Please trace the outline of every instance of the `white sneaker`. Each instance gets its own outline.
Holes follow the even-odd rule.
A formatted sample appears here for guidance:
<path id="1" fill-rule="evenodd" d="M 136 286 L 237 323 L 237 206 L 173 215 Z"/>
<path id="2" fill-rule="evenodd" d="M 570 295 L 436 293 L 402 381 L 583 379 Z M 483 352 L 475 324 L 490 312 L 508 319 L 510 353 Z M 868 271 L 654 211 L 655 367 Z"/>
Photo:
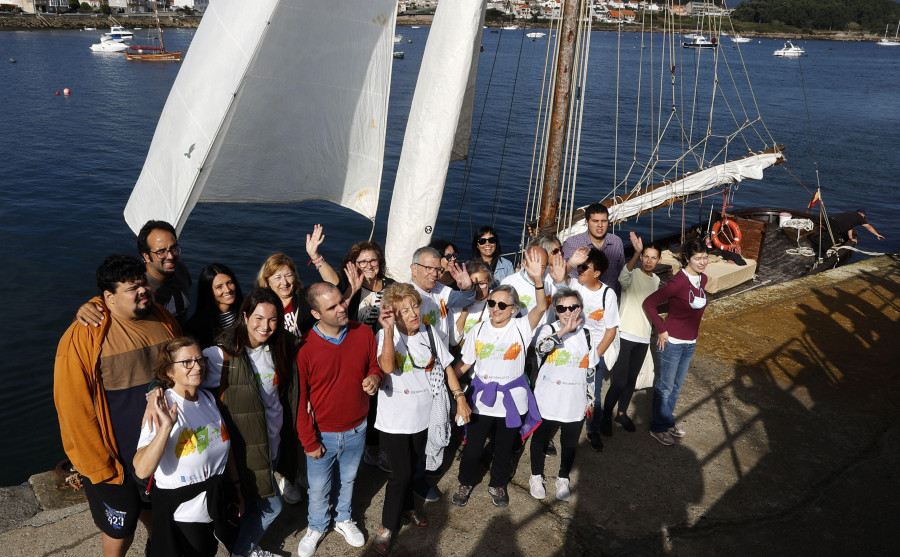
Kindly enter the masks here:
<path id="1" fill-rule="evenodd" d="M 311 557 L 315 552 L 319 543 L 325 537 L 325 532 L 319 532 L 308 528 L 302 539 L 300 541 L 297 548 L 297 552 L 300 557 Z"/>
<path id="2" fill-rule="evenodd" d="M 247 557 L 276 557 L 275 555 L 268 551 L 262 549 L 257 546 Z"/>
<path id="3" fill-rule="evenodd" d="M 568 478 L 558 478 L 556 481 L 556 499 L 564 501 L 568 501 L 571 495 Z"/>
<path id="4" fill-rule="evenodd" d="M 297 504 L 303 500 L 303 492 L 295 487 L 294 483 L 287 480 L 287 478 L 278 474 L 278 478 L 277 483 L 284 502 L 291 505 Z"/>
<path id="5" fill-rule="evenodd" d="M 342 535 L 348 544 L 354 547 L 362 547 L 365 543 L 365 539 L 363 534 L 356 525 L 353 519 L 341 522 L 335 523 L 334 530 Z"/>
<path id="6" fill-rule="evenodd" d="M 541 475 L 531 475 L 529 480 L 530 490 L 530 494 L 536 499 L 544 499 L 546 496 L 546 492 L 543 483 L 543 479 Z"/>

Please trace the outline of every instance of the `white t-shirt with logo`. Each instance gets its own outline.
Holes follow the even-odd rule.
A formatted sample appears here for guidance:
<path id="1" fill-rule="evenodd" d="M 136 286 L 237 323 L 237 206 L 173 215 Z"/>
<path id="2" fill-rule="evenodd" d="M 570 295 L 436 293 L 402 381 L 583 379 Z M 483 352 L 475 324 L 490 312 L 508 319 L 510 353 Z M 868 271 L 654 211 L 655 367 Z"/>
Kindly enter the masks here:
<path id="1" fill-rule="evenodd" d="M 413 283 L 411 283 L 420 295 L 422 299 L 420 306 L 421 316 L 421 320 L 424 325 L 430 325 L 434 327 L 446 341 L 451 338 L 451 327 L 449 316 L 448 304 L 452 289 L 441 283 L 437 283 L 433 289 L 429 292 L 423 290 Z"/>
<path id="2" fill-rule="evenodd" d="M 175 404 L 178 410 L 177 421 L 170 433 L 162 457 L 154 474 L 154 481 L 158 488 L 174 489 L 201 482 L 224 472 L 227 461 L 230 444 L 229 436 L 212 395 L 202 389 L 197 390 L 198 401 L 188 401 L 168 388 L 164 393 L 169 404 Z M 207 509 L 207 498 L 204 492 L 178 506 L 173 516 L 175 521 L 208 523 L 212 521 Z M 141 430 L 137 449 L 147 446 L 156 436 L 157 430 L 146 424 Z"/>
<path id="3" fill-rule="evenodd" d="M 474 326 L 466 336 L 462 351 L 462 361 L 466 364 L 474 364 L 474 374 L 486 383 L 495 382 L 502 386 L 524 375 L 526 351 L 534 335 L 528 318 L 511 318 L 502 328 L 497 328 L 488 320 Z M 481 402 L 481 394 L 477 398 L 473 412 L 493 417 L 506 417 L 506 412 L 503 402 L 505 394 L 498 391 L 494 406 L 488 406 Z M 527 387 L 516 387 L 511 392 L 519 414 L 525 414 L 528 409 Z"/>
<path id="4" fill-rule="evenodd" d="M 378 403 L 375 428 L 386 433 L 401 434 L 413 434 L 427 429 L 433 400 L 430 383 L 430 369 L 435 366 L 447 367 L 453 359 L 445 343 L 433 328 L 432 332 L 437 355 L 432 353 L 426 325 L 422 324 L 417 334 L 410 336 L 401 334 L 395 325 L 393 335 L 395 355 L 394 370 L 391 374 L 386 373 L 378 393 Z M 382 355 L 384 340 L 384 331 L 380 330 L 377 335 L 378 357 Z"/>
<path id="5" fill-rule="evenodd" d="M 599 363 L 599 357 L 596 348 L 602 338 L 591 332 L 591 345 L 589 347 L 583 324 L 562 338 L 562 344 L 556 347 L 547 357 L 539 370 L 534 390 L 539 410 L 542 418 L 562 422 L 576 422 L 585 417 L 585 410 L 588 402 L 587 391 L 587 372 Z M 558 321 L 554 330 L 550 324 L 540 327 L 536 336 L 536 344 L 540 345 L 542 340 L 552 335 L 554 331 L 559 329 Z"/>
<path id="6" fill-rule="evenodd" d="M 271 459 L 275 460 L 279 456 L 280 434 L 283 422 L 283 410 L 278 391 L 278 380 L 269 346 L 264 344 L 254 349 L 249 347 L 245 348 L 250 361 L 264 406 L 267 424 Z M 203 350 L 203 355 L 208 358 L 207 373 L 202 385 L 205 388 L 214 389 L 220 385 L 224 359 L 221 347 L 215 346 Z"/>
<path id="7" fill-rule="evenodd" d="M 599 337 L 597 343 L 604 336 L 606 329 L 620 326 L 620 318 L 617 298 L 613 289 L 601 283 L 599 290 L 593 291 L 581 284 L 574 281 L 570 287 L 579 292 L 583 299 L 584 325 L 590 328 L 591 334 Z M 604 307 L 604 295 L 605 297 L 605 310 Z"/>

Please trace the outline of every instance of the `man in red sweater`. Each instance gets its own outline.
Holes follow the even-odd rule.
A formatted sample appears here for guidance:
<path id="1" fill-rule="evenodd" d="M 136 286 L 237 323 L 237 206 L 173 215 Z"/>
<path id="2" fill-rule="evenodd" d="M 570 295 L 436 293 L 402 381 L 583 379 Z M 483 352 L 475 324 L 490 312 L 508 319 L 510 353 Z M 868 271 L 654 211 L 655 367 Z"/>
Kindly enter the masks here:
<path id="1" fill-rule="evenodd" d="M 329 507 L 333 480 L 339 481 L 334 509 L 335 529 L 352 547 L 362 547 L 365 542 L 364 536 L 351 518 L 351 503 L 353 486 L 365 445 L 366 419 L 370 396 L 377 392 L 383 376 L 377 362 L 377 351 L 374 335 L 370 327 L 349 321 L 346 304 L 340 291 L 332 284 L 322 282 L 310 285 L 306 295 L 312 314 L 318 321 L 306 336 L 305 342 L 297 356 L 300 398 L 297 425 L 300 440 L 306 452 L 309 488 L 308 529 L 298 545 L 298 555 L 312 556 L 330 525 Z M 311 414 L 301 410 L 311 406 Z"/>

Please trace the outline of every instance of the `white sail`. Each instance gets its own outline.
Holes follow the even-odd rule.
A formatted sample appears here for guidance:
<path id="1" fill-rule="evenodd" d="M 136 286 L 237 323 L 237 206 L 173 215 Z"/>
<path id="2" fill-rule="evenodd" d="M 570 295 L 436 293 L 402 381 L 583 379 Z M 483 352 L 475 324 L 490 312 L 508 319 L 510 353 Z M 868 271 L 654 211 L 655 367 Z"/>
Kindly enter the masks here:
<path id="1" fill-rule="evenodd" d="M 459 119 L 451 158 L 451 162 L 463 160 L 467 158 L 470 144 L 474 107 L 476 80 L 481 49 L 484 18 L 485 12 L 483 8 L 473 45 L 471 66 L 462 107 Z"/>
<path id="2" fill-rule="evenodd" d="M 609 206 L 609 221 L 614 224 L 661 206 L 675 199 L 682 198 L 709 190 L 713 188 L 738 182 L 748 178 L 756 180 L 762 179 L 764 170 L 782 161 L 784 156 L 780 151 L 757 153 L 695 172 L 659 186 L 648 188 L 638 195 L 623 196 L 605 204 Z M 586 225 L 583 219 L 560 232 L 559 237 L 564 240 L 570 236 L 586 232 Z"/>
<path id="3" fill-rule="evenodd" d="M 387 274 L 397 280 L 409 280 L 411 255 L 417 248 L 429 244 L 439 209 L 464 99 L 474 57 L 475 39 L 481 31 L 483 0 L 456 0 L 438 4 L 425 50 L 407 125 L 392 198 L 385 248 L 387 259 Z"/>
<path id="4" fill-rule="evenodd" d="M 236 202 L 290 202 L 322 198 L 375 219 L 383 161 L 396 9 L 396 0 L 345 0 L 341 2 L 318 2 L 307 0 L 217 0 L 209 5 L 170 93 L 153 138 L 146 162 L 125 210 L 126 221 L 136 233 L 147 219 L 166 219 L 180 232 L 197 201 Z"/>

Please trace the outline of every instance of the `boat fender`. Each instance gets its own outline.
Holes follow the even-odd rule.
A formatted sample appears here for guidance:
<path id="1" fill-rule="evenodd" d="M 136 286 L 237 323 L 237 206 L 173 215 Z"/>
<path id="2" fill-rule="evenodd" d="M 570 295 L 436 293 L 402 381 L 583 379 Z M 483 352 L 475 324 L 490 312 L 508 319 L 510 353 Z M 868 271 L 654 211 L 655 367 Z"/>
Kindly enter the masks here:
<path id="1" fill-rule="evenodd" d="M 718 222 L 713 226 L 711 235 L 713 244 L 719 249 L 725 251 L 736 251 L 741 241 L 741 232 L 739 226 L 735 222 L 725 219 Z M 723 225 L 730 231 L 732 239 L 729 243 L 723 243 L 719 237 L 719 233 L 722 229 Z"/>

